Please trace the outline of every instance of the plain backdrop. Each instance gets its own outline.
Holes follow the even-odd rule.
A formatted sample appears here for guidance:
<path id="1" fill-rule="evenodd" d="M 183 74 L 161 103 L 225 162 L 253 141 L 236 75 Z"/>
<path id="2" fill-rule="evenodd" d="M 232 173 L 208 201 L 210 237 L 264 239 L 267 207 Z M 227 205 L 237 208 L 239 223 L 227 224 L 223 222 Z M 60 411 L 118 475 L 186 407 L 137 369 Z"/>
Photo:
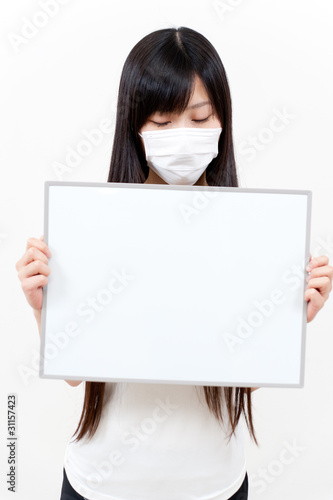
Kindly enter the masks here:
<path id="1" fill-rule="evenodd" d="M 0 198 L 1 331 L 0 446 L 0 496 L 4 499 L 14 498 L 7 490 L 6 477 L 8 466 L 6 407 L 8 393 L 17 394 L 17 500 L 57 500 L 60 496 L 63 458 L 66 445 L 77 425 L 83 401 L 83 385 L 73 389 L 62 380 L 47 380 L 38 378 L 39 335 L 36 322 L 20 287 L 15 264 L 25 251 L 27 238 L 43 234 L 44 180 L 65 180 L 103 182 L 107 180 L 113 135 L 118 85 L 123 64 L 130 50 L 145 35 L 160 28 L 188 26 L 204 34 L 217 49 L 226 68 L 232 93 L 235 149 L 241 187 L 296 189 L 310 189 L 313 194 L 311 249 L 313 255 L 327 254 L 333 261 L 332 194 L 332 58 L 333 6 L 331 0 L 283 0 L 159 1 L 63 0 L 53 12 L 45 15 L 46 0 L 1 3 L 0 13 L 1 23 L 0 161 L 1 169 Z M 255 425 L 260 446 L 256 447 L 248 436 L 246 441 L 250 486 L 249 500 L 312 499 L 332 500 L 333 496 L 332 455 L 333 435 L 332 424 L 332 330 L 333 308 L 331 298 L 307 329 L 305 387 L 301 389 L 260 389 L 253 394 Z M 107 119 L 111 125 L 99 143 L 84 149 L 80 143 Z M 84 152 L 66 169 L 66 156 L 74 150 Z M 272 130 L 272 123 L 279 123 L 279 130 Z"/>

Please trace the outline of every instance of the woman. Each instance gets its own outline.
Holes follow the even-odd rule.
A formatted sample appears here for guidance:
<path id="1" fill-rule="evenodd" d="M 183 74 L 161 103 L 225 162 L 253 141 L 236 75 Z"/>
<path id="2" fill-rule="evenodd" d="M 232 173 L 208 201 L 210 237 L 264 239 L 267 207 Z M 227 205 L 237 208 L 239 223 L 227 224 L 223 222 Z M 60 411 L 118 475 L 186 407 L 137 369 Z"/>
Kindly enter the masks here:
<path id="1" fill-rule="evenodd" d="M 84 404 L 75 439 L 67 445 L 63 472 L 64 476 L 61 499 L 118 500 L 196 499 L 243 500 L 247 498 L 248 486 L 242 429 L 239 424 L 242 414 L 252 437 L 257 444 L 252 420 L 251 403 L 251 388 L 196 387 L 191 385 L 111 383 L 86 382 Z M 226 186 L 238 187 L 233 147 L 231 99 L 227 78 L 221 59 L 209 41 L 196 31 L 183 27 L 158 30 L 146 36 L 136 44 L 126 59 L 120 80 L 115 134 L 108 182 Z M 16 265 L 27 300 L 33 309 L 40 329 L 42 290 L 47 283 L 49 250 L 42 237 L 28 239 L 26 252 Z M 333 269 L 324 255 L 311 260 L 312 271 L 304 299 L 308 302 L 308 321 L 312 320 L 327 299 L 332 286 Z M 82 382 L 66 381 L 74 387 Z"/>

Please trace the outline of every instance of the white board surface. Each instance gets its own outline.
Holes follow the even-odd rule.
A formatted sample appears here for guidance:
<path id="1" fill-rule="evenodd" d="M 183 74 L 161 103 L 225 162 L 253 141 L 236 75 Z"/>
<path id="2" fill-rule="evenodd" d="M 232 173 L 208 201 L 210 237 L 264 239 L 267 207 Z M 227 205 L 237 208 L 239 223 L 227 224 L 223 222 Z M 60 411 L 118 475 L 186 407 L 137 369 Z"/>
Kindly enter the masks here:
<path id="1" fill-rule="evenodd" d="M 251 387 L 274 386 L 302 387 L 304 382 L 304 365 L 307 304 L 304 299 L 307 274 L 305 268 L 309 258 L 311 191 L 303 191 L 111 183 L 60 182 L 46 181 L 45 186 L 44 238 L 52 253 L 48 263 L 51 272 L 43 293 L 40 377 L 71 380 L 148 382 Z"/>

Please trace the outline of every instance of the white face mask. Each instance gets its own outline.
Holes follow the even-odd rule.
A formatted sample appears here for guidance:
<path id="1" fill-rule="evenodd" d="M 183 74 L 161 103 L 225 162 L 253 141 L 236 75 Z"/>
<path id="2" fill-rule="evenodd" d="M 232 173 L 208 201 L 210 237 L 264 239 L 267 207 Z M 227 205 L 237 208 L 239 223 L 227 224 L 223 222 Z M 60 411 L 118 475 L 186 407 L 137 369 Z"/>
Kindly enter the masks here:
<path id="1" fill-rule="evenodd" d="M 172 128 L 174 129 L 147 131 L 138 134 L 143 138 L 148 166 L 160 176 L 163 180 L 169 184 L 192 185 L 199 179 L 209 164 L 218 154 L 218 144 L 219 138 L 222 128 Z"/>

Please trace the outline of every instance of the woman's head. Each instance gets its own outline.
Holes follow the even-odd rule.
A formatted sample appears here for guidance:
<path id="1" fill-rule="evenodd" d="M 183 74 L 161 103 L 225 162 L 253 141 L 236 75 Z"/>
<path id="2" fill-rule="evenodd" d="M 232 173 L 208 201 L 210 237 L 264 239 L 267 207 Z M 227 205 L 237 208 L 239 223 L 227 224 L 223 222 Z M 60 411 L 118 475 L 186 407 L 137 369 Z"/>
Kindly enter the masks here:
<path id="1" fill-rule="evenodd" d="M 230 92 L 226 74 L 220 58 L 212 44 L 201 34 L 188 27 L 160 29 L 147 35 L 136 44 L 126 59 L 121 76 L 118 98 L 117 116 L 113 150 L 108 181 L 113 182 L 145 182 L 149 173 L 143 144 L 139 132 L 146 130 L 185 126 L 208 128 L 222 127 L 219 143 L 219 155 L 207 166 L 206 177 L 208 185 L 237 186 L 237 180 L 234 157 L 232 134 L 232 116 Z M 210 103 L 201 108 L 188 109 L 189 105 L 195 104 L 206 100 Z M 164 123 L 172 121 L 164 127 L 159 127 L 154 123 Z M 208 117 L 206 122 L 194 122 Z"/>

